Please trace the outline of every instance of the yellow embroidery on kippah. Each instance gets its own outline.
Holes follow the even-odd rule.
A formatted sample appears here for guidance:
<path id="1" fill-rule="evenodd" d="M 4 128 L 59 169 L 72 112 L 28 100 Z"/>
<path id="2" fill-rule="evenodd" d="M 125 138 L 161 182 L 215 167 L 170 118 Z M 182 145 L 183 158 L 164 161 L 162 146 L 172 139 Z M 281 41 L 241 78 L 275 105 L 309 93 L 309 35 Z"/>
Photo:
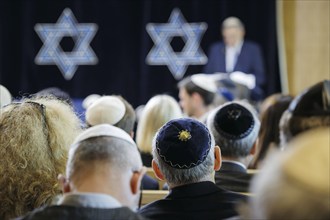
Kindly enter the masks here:
<path id="1" fill-rule="evenodd" d="M 178 136 L 179 140 L 184 141 L 186 141 L 190 139 L 191 137 L 191 135 L 189 131 L 187 130 L 183 130 L 181 131 L 180 131 Z"/>

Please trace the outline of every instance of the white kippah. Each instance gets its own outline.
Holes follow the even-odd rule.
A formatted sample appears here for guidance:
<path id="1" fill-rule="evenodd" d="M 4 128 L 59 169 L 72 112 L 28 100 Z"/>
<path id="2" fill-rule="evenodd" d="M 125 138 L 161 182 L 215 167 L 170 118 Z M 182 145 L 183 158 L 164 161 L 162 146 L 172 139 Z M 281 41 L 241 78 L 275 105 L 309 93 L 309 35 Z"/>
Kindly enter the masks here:
<path id="1" fill-rule="evenodd" d="M 94 102 L 102 96 L 98 94 L 92 94 L 88 96 L 83 100 L 82 105 L 83 108 L 86 109 Z"/>
<path id="2" fill-rule="evenodd" d="M 125 115 L 126 109 L 124 104 L 119 98 L 112 96 L 103 96 L 95 101 L 92 105 L 87 108 L 86 113 L 86 122 L 90 125 L 92 126 L 100 124 L 108 124 L 113 125 L 120 121 L 123 117 Z"/>
<path id="3" fill-rule="evenodd" d="M 1 85 L 0 86 L 0 108 L 10 103 L 11 103 L 12 99 L 12 97 L 10 93 L 7 89 L 7 88 Z"/>
<path id="4" fill-rule="evenodd" d="M 191 81 L 197 86 L 209 92 L 216 93 L 217 91 L 217 87 L 215 82 L 213 78 L 207 74 L 195 74 L 191 76 Z"/>
<path id="5" fill-rule="evenodd" d="M 136 147 L 136 145 L 132 138 L 124 131 L 121 129 L 111 125 L 107 124 L 101 124 L 89 128 L 82 132 L 75 140 L 73 144 L 74 145 L 78 143 L 93 137 L 98 137 L 103 136 L 114 137 L 120 139 L 121 139 L 130 143 L 134 146 Z"/>

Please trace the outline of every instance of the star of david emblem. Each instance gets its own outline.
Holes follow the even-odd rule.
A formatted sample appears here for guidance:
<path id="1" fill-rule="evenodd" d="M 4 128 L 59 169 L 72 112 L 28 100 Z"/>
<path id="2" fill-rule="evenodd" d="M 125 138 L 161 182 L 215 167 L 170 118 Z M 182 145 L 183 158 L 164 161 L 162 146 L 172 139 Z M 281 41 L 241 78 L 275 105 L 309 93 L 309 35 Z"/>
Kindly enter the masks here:
<path id="1" fill-rule="evenodd" d="M 55 24 L 35 24 L 35 30 L 42 41 L 43 41 L 43 45 L 35 59 L 35 63 L 39 65 L 50 65 L 54 64 L 57 65 L 66 80 L 72 79 L 79 65 L 94 65 L 99 61 L 89 44 L 95 35 L 98 28 L 96 24 L 92 23 L 78 23 L 72 12 L 69 8 L 66 8 L 61 15 Z M 64 52 L 60 45 L 60 42 L 63 37 L 70 37 L 75 41 L 75 46 L 71 52 Z"/>
<path id="2" fill-rule="evenodd" d="M 171 13 L 168 23 L 155 24 L 151 23 L 147 24 L 146 29 L 155 44 L 147 56 L 146 61 L 150 65 L 167 65 L 175 79 L 180 80 L 184 75 L 189 65 L 202 65 L 207 63 L 207 58 L 206 56 L 200 47 L 200 42 L 203 35 L 207 28 L 207 24 L 203 22 L 201 23 L 187 23 L 180 10 L 176 8 Z M 170 42 L 174 37 L 181 37 L 185 43 L 185 45 L 181 52 L 175 52 L 171 46 Z"/>

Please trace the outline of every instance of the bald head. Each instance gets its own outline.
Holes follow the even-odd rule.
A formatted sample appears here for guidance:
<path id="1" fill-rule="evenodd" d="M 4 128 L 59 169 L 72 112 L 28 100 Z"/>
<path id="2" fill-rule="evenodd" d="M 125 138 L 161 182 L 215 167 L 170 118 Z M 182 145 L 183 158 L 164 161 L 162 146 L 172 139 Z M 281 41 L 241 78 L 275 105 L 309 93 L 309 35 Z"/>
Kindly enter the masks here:
<path id="1" fill-rule="evenodd" d="M 234 17 L 229 17 L 225 19 L 222 24 L 222 33 L 223 39 L 226 45 L 229 46 L 234 46 L 241 42 L 243 39 L 245 32 L 244 25 L 238 18 Z"/>

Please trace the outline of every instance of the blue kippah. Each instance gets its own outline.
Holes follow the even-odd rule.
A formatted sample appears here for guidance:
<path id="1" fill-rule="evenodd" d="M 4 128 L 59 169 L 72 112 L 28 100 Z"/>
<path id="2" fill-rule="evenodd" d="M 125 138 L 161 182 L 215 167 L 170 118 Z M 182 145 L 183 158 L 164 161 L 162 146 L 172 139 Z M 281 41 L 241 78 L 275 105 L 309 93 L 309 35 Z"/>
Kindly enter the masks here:
<path id="1" fill-rule="evenodd" d="M 156 146 L 157 152 L 160 157 L 165 163 L 174 168 L 181 169 L 188 169 L 196 166 L 202 163 L 206 158 L 208 154 L 211 147 L 211 137 L 209 131 L 205 125 L 198 121 L 193 119 L 187 118 L 181 118 L 172 120 L 167 123 L 161 128 L 157 134 L 156 141 Z"/>
<path id="2" fill-rule="evenodd" d="M 250 134 L 255 126 L 255 122 L 253 116 L 250 111 L 241 105 L 236 103 L 232 103 L 225 106 L 218 111 L 214 117 L 214 126 L 218 133 L 222 136 L 226 138 L 235 140 L 244 138 Z"/>

